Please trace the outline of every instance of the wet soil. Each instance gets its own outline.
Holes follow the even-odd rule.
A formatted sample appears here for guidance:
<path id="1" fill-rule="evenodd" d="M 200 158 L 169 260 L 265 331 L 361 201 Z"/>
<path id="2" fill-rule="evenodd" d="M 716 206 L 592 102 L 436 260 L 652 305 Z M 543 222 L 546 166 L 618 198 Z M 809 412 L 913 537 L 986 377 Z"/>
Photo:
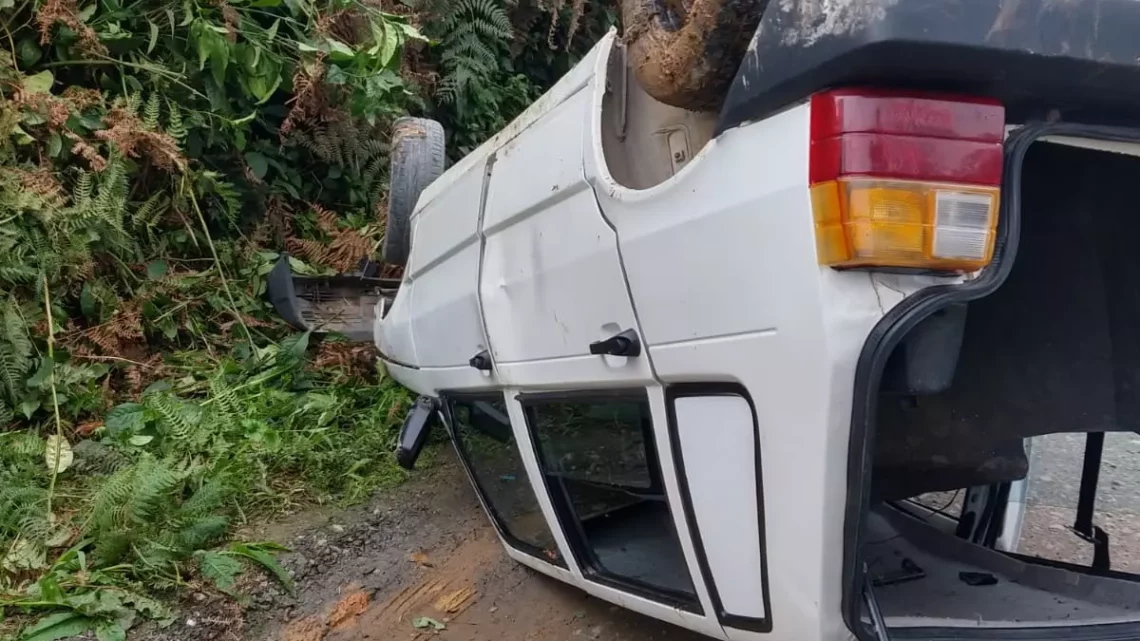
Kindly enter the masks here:
<path id="1" fill-rule="evenodd" d="M 441 449 L 434 465 L 397 489 L 377 495 L 369 504 L 348 510 L 316 509 L 242 535 L 249 540 L 274 540 L 292 548 L 280 559 L 297 581 L 296 595 L 288 595 L 268 576 L 249 575 L 240 587 L 250 597 L 245 608 L 229 599 L 203 592 L 191 593 L 174 625 L 164 630 L 144 628 L 131 632 L 132 641 L 424 641 L 435 638 L 444 641 L 697 641 L 705 637 L 620 609 L 530 570 L 508 559 L 450 447 Z M 1091 546 L 1071 533 L 1083 440 L 1069 435 L 1048 436 L 1036 449 L 1020 552 L 1079 563 L 1091 562 Z M 1097 523 L 1111 533 L 1113 569 L 1140 573 L 1140 436 L 1111 435 L 1098 500 Z M 929 497 L 929 505 L 957 514 L 962 499 L 951 492 Z"/>
<path id="2" fill-rule="evenodd" d="M 265 576 L 249 577 L 242 587 L 251 596 L 248 610 L 202 593 L 192 595 L 174 625 L 164 630 L 141 630 L 131 637 L 148 641 L 418 641 L 432 639 L 443 641 L 568 641 L 602 639 L 609 641 L 696 641 L 704 637 L 613 606 L 535 572 L 506 557 L 498 539 L 450 447 L 438 455 L 436 464 L 396 490 L 378 495 L 369 505 L 347 511 L 315 510 L 249 534 L 247 538 L 277 540 L 293 549 L 280 559 L 297 581 L 296 596 L 287 595 Z"/>

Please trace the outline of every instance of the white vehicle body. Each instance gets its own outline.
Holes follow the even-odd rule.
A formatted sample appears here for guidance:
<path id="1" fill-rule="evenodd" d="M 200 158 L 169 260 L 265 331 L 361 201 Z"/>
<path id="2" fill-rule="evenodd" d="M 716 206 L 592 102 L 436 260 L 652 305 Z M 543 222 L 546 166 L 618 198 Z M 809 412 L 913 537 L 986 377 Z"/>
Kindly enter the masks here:
<path id="1" fill-rule="evenodd" d="M 854 380 L 859 353 L 873 327 L 900 301 L 925 287 L 968 279 L 835 269 L 818 264 L 808 170 L 810 107 L 806 101 L 698 144 L 701 125 L 692 114 L 670 114 L 666 124 L 629 118 L 630 137 L 647 140 L 638 161 L 617 169 L 606 147 L 611 125 L 603 107 L 623 81 L 613 33 L 517 120 L 445 173 L 424 192 L 412 220 L 412 249 L 400 292 L 375 328 L 375 340 L 391 376 L 417 393 L 437 398 L 484 393 L 501 397 L 536 497 L 565 564 L 556 564 L 504 540 L 508 554 L 520 562 L 609 602 L 716 638 L 821 641 L 852 638 L 841 614 L 843 545 Z M 544 485 L 526 408 L 527 399 L 616 392 L 647 398 L 668 506 L 695 593 L 688 608 L 603 580 L 583 565 Z M 631 329 L 642 343 L 638 358 L 591 354 L 590 345 Z M 470 366 L 470 359 L 486 350 L 494 366 L 487 371 Z"/>

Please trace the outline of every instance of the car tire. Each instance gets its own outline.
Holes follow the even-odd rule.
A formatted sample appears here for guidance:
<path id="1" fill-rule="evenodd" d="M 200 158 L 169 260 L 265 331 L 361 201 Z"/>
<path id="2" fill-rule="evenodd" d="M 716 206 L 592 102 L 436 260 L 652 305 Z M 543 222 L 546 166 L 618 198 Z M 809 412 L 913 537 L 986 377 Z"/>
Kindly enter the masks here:
<path id="1" fill-rule="evenodd" d="M 411 239 L 411 218 L 420 196 L 426 187 L 443 173 L 445 164 L 445 138 L 442 124 L 431 119 L 404 117 L 394 123 L 390 149 L 391 163 L 389 199 L 385 234 L 383 242 L 383 258 L 385 263 L 402 266 L 406 265 L 410 253 Z"/>
<path id="2" fill-rule="evenodd" d="M 629 59 L 640 86 L 655 99 L 669 105 L 693 111 L 711 111 L 719 109 L 755 31 L 766 4 L 765 0 L 694 0 L 686 4 L 676 0 L 622 0 L 623 38 L 628 47 Z"/>

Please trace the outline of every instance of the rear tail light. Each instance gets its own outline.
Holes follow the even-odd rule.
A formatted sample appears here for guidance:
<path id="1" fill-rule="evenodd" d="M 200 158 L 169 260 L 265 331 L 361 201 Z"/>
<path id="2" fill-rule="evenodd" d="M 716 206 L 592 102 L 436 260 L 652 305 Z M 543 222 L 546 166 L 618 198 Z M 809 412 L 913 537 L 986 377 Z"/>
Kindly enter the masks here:
<path id="1" fill-rule="evenodd" d="M 992 257 L 1000 192 L 1005 109 L 994 101 L 863 90 L 838 90 L 818 94 L 812 98 L 810 176 L 819 263 L 844 267 L 902 267 L 945 270 L 973 270 L 986 265 Z"/>

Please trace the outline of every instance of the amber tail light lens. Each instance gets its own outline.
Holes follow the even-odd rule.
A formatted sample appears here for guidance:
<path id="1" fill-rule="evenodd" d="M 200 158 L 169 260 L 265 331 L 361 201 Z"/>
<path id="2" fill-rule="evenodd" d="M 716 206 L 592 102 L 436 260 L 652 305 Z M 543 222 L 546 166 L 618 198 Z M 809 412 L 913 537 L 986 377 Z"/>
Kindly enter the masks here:
<path id="1" fill-rule="evenodd" d="M 968 272 L 982 267 L 991 261 L 998 217 L 1004 130 L 1004 109 L 997 102 L 967 98 L 918 95 L 883 91 L 848 89 L 820 93 L 812 98 L 810 171 L 811 193 L 819 263 L 839 267 L 896 267 Z"/>

